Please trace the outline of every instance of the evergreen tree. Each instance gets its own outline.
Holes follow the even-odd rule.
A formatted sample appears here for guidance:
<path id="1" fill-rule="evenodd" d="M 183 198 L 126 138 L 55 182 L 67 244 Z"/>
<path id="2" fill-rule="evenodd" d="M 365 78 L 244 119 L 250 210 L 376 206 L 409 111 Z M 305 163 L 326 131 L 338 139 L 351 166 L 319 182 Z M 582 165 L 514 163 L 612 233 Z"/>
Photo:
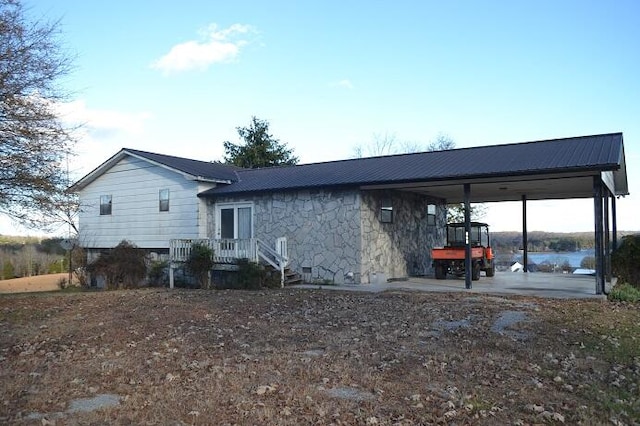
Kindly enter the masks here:
<path id="1" fill-rule="evenodd" d="M 224 141 L 225 157 L 225 162 L 241 167 L 248 168 L 258 168 L 271 167 L 285 165 L 294 165 L 298 163 L 298 158 L 293 155 L 293 150 L 288 148 L 285 144 L 274 138 L 269 132 L 269 123 L 265 120 L 259 119 L 253 115 L 250 125 L 247 127 L 237 127 L 238 134 L 244 142 L 240 144 L 235 144 L 228 141 Z"/>

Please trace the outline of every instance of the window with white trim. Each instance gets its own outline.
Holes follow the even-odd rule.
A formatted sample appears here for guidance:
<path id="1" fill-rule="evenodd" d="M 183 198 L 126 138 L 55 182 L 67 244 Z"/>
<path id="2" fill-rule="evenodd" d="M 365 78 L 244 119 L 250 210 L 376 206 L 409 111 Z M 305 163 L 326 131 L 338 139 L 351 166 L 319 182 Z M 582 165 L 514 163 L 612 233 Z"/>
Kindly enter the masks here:
<path id="1" fill-rule="evenodd" d="M 100 198 L 100 215 L 111 215 L 112 213 L 112 195 L 101 195 Z"/>
<path id="2" fill-rule="evenodd" d="M 390 198 L 386 198 L 381 201 L 380 218 L 381 223 L 393 223 L 393 209 L 392 202 Z"/>
<path id="3" fill-rule="evenodd" d="M 430 226 L 435 226 L 436 224 L 436 205 L 434 204 L 428 204 L 427 207 L 427 225 Z"/>
<path id="4" fill-rule="evenodd" d="M 159 192 L 159 210 L 160 212 L 164 212 L 169 211 L 170 192 L 169 189 L 160 189 Z"/>

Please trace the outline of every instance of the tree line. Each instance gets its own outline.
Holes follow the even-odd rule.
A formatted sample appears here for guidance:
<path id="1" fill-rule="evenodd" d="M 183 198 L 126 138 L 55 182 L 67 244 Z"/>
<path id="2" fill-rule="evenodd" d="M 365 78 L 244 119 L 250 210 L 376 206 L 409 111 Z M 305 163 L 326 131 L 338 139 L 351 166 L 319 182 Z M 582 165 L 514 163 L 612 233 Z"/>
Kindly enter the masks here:
<path id="1" fill-rule="evenodd" d="M 55 238 L 45 239 L 39 240 L 34 238 L 6 237 L 0 237 L 0 279 L 8 279 L 63 272 L 68 269 L 68 259 L 65 252 L 60 246 L 61 238 Z"/>
<path id="2" fill-rule="evenodd" d="M 563 233 L 539 231 L 528 232 L 528 251 L 533 252 L 573 252 L 583 250 L 593 249 L 595 244 L 593 232 L 581 232 Z M 518 253 L 522 248 L 522 232 L 491 232 L 491 244 L 495 252 L 506 254 Z M 617 233 L 619 241 L 623 236 L 632 234 L 634 232 L 621 231 Z"/>

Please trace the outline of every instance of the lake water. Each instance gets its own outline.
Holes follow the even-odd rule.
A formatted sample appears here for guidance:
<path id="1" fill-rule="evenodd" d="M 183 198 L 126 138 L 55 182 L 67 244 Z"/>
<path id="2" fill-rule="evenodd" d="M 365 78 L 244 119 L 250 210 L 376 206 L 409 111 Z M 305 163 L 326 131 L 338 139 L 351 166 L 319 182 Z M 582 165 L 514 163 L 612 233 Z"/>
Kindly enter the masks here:
<path id="1" fill-rule="evenodd" d="M 529 252 L 528 255 L 529 262 L 532 262 L 538 264 L 545 262 L 553 263 L 561 265 L 567 260 L 571 266 L 578 269 L 583 258 L 589 256 L 594 256 L 594 252 L 593 248 L 588 250 L 584 250 L 573 252 Z M 522 255 L 515 255 L 514 258 L 522 264 Z"/>

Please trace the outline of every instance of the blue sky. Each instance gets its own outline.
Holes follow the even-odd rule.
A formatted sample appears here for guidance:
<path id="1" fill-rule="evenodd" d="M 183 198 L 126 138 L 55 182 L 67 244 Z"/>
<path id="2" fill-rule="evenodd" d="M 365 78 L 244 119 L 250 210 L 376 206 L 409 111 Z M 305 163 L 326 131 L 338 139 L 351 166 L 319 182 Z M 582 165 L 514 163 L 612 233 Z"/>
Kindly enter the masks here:
<path id="1" fill-rule="evenodd" d="M 640 2 L 634 1 L 300 1 L 130 1 L 24 0 L 31 16 L 61 20 L 61 42 L 76 57 L 75 70 L 63 83 L 72 93 L 71 103 L 60 107 L 69 121 L 85 123 L 70 169 L 79 178 L 124 146 L 205 160 L 222 160 L 224 140 L 239 142 L 235 127 L 247 125 L 253 115 L 270 121 L 272 134 L 292 147 L 303 163 L 341 159 L 352 157 L 354 146 L 370 144 L 378 135 L 392 135 L 399 143 L 426 144 L 444 132 L 460 147 L 505 143 L 623 131 L 631 195 L 618 202 L 619 229 L 640 229 L 635 220 L 640 200 L 634 193 L 640 182 L 638 172 L 640 125 Z M 590 231 L 593 227 L 593 200 L 529 203 L 529 230 Z M 520 204 L 489 205 L 487 219 L 496 231 L 520 229 Z M 0 221 L 0 233 L 12 233 L 15 226 L 7 220 Z"/>

